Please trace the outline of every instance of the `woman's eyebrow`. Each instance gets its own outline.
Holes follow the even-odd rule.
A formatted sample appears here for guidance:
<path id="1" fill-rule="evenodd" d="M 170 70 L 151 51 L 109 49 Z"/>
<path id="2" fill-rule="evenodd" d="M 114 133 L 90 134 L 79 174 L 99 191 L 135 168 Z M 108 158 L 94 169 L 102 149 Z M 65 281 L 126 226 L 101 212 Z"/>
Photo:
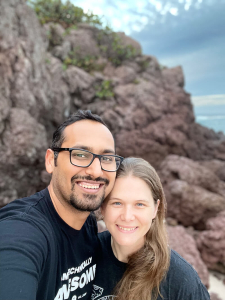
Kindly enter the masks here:
<path id="1" fill-rule="evenodd" d="M 109 201 L 113 200 L 117 200 L 121 201 L 122 199 L 114 197 L 113 198 L 109 198 Z"/>
<path id="2" fill-rule="evenodd" d="M 144 202 L 149 203 L 149 201 L 148 200 L 140 199 L 135 201 L 140 202 Z"/>

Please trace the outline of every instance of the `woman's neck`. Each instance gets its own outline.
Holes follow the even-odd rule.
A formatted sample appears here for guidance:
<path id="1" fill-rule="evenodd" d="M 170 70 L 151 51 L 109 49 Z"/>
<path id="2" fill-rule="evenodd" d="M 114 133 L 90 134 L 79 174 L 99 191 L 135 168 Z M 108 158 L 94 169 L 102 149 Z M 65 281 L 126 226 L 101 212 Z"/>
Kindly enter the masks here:
<path id="1" fill-rule="evenodd" d="M 117 244 L 113 238 L 112 236 L 111 239 L 111 246 L 114 254 L 117 259 L 122 262 L 127 263 L 128 261 L 128 257 L 139 250 L 143 245 L 143 243 L 142 241 L 139 245 L 135 244 L 133 247 L 129 245 L 130 246 L 125 246 Z"/>

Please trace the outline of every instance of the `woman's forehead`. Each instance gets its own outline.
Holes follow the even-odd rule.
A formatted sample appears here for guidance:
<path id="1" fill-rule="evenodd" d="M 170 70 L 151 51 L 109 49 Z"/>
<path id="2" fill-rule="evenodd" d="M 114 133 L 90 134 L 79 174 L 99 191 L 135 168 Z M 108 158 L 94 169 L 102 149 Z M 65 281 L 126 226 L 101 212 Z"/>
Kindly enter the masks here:
<path id="1" fill-rule="evenodd" d="M 109 199 L 115 198 L 123 200 L 137 200 L 152 200 L 152 193 L 150 188 L 147 183 L 143 180 L 139 178 L 132 175 L 129 175 L 124 177 L 120 177 L 116 179 L 115 184 L 108 198 Z"/>

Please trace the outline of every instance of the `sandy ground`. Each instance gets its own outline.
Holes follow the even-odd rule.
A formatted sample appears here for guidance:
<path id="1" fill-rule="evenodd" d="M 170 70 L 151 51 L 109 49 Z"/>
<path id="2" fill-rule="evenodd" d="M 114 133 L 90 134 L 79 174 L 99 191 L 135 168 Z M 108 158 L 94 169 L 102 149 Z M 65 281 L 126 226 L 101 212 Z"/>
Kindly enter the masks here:
<path id="1" fill-rule="evenodd" d="M 209 276 L 210 285 L 209 292 L 213 292 L 217 294 L 221 299 L 221 300 L 225 300 L 225 283 L 223 283 L 223 280 L 225 280 L 225 274 L 223 277 L 220 273 L 220 278 L 222 279 L 218 279 L 213 272 L 210 272 L 210 278 Z"/>

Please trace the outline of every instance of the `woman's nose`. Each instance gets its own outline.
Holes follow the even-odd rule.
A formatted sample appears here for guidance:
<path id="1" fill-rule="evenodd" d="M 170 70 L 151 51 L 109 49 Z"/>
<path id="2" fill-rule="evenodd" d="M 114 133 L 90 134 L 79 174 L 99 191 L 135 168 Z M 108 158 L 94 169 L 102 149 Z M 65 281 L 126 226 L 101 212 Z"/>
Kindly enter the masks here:
<path id="1" fill-rule="evenodd" d="M 121 214 L 121 220 L 124 221 L 129 222 L 134 220 L 135 218 L 135 216 L 132 208 L 130 207 L 124 207 L 124 208 Z"/>

